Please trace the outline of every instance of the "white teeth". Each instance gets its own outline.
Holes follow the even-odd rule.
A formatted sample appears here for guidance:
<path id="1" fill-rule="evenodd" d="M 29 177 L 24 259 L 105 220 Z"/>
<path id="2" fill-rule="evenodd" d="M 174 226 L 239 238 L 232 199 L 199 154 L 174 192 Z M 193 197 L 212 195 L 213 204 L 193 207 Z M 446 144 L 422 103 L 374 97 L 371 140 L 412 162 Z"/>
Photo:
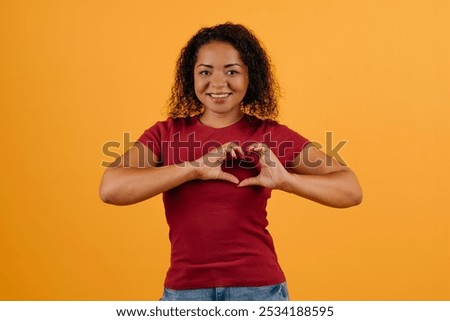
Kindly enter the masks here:
<path id="1" fill-rule="evenodd" d="M 221 98 L 225 98 L 230 94 L 210 94 L 212 98 L 216 98 L 220 99 Z"/>

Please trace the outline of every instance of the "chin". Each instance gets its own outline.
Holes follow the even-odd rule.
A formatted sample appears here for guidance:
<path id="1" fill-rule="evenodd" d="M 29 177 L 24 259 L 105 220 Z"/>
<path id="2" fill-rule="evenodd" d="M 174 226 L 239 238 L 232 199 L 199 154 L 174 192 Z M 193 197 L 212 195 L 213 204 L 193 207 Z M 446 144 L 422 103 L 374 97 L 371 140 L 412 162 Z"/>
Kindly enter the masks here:
<path id="1" fill-rule="evenodd" d="M 208 110 L 215 113 L 220 114 L 225 114 L 232 113 L 234 110 L 234 108 L 226 107 L 205 107 L 205 110 Z"/>

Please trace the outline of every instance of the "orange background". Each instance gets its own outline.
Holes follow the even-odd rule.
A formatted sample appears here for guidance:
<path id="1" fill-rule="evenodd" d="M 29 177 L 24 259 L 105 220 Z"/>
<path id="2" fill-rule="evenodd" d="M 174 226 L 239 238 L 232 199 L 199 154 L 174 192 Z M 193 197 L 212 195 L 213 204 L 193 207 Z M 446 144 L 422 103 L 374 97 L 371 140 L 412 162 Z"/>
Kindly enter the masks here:
<path id="1" fill-rule="evenodd" d="M 0 59 L 1 147 L 0 300 L 158 300 L 161 294 L 164 276 L 169 264 L 168 233 L 160 197 L 133 206 L 117 207 L 103 204 L 98 197 L 98 185 L 104 169 L 100 165 L 103 160 L 110 161 L 101 151 L 107 141 L 122 141 L 124 131 L 134 140 L 155 121 L 163 119 L 162 111 L 172 82 L 175 61 L 182 46 L 201 27 L 229 21 L 245 24 L 252 29 L 268 48 L 283 90 L 281 121 L 310 139 L 324 144 L 326 131 L 333 131 L 333 141 L 349 140 L 340 154 L 357 174 L 364 191 L 364 201 L 359 207 L 342 210 L 328 208 L 291 195 L 274 192 L 269 208 L 270 227 L 280 259 L 288 279 L 291 298 L 295 300 L 450 300 L 450 269 L 448 183 L 450 96 L 450 4 L 445 0 L 315 1 L 150 1 L 73 0 L 57 1 L 2 1 L 0 5 L 1 50 Z"/>

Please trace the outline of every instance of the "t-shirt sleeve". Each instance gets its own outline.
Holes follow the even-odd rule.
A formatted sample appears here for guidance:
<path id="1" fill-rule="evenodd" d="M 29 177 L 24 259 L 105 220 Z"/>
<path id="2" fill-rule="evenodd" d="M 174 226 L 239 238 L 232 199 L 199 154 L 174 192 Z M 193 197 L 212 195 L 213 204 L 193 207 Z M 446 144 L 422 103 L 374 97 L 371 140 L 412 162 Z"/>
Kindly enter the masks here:
<path id="1" fill-rule="evenodd" d="M 160 161 L 161 160 L 162 144 L 164 134 L 166 131 L 166 126 L 167 122 L 158 122 L 146 130 L 144 132 L 137 141 L 141 143 L 150 149 Z"/>
<path id="2" fill-rule="evenodd" d="M 286 167 L 291 167 L 293 162 L 303 149 L 310 141 L 306 138 L 300 134 L 284 125 L 273 123 L 269 132 L 271 134 L 265 138 L 265 142 L 272 150 L 279 159 L 282 164 Z"/>

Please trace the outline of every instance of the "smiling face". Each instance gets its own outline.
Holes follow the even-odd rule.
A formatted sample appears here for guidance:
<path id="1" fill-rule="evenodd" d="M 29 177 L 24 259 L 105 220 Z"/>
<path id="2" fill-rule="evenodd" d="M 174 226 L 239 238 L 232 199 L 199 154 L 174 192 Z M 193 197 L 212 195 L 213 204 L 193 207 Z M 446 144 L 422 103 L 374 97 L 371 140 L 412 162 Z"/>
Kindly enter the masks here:
<path id="1" fill-rule="evenodd" d="M 240 105 L 246 93 L 248 85 L 248 69 L 241 59 L 238 51 L 229 43 L 214 41 L 204 45 L 199 49 L 194 70 L 194 83 L 196 96 L 205 107 L 204 116 L 210 117 L 214 115 L 229 116 L 239 118 L 242 114 Z"/>

